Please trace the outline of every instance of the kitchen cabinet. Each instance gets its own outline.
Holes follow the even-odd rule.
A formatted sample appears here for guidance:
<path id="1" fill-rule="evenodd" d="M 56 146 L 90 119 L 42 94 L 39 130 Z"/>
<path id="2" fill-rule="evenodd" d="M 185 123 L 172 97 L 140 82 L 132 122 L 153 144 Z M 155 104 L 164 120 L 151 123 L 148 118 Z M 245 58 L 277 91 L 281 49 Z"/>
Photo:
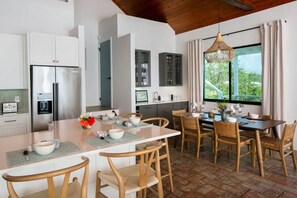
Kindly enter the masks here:
<path id="1" fill-rule="evenodd" d="M 163 117 L 169 120 L 169 126 L 168 124 L 167 128 L 173 128 L 172 117 L 172 110 L 175 110 L 184 109 L 188 110 L 188 103 L 187 101 L 184 101 L 180 102 L 173 102 L 154 104 L 142 105 L 136 106 L 136 112 L 141 113 L 143 117 L 141 118 L 143 119 L 155 117 Z"/>
<path id="2" fill-rule="evenodd" d="M 30 65 L 44 65 L 67 66 L 78 66 L 78 39 L 74 37 L 64 36 L 60 36 L 47 34 L 37 33 L 29 33 L 29 47 Z"/>
<path id="3" fill-rule="evenodd" d="M 12 114 L 10 115 L 6 115 L 0 116 L 0 137 L 17 135 L 29 133 L 29 114 Z"/>
<path id="4" fill-rule="evenodd" d="M 0 71 L 1 69 L 0 76 L 0 89 L 23 89 L 27 88 L 26 77 L 25 63 L 24 48 L 25 44 L 24 37 L 20 35 L 0 34 Z"/>
<path id="5" fill-rule="evenodd" d="M 159 85 L 162 86 L 182 86 L 182 54 L 168 53 L 160 53 L 159 56 Z"/>
<path id="6" fill-rule="evenodd" d="M 147 87 L 151 86 L 151 75 L 150 56 L 150 51 L 142 50 L 135 50 L 135 81 L 136 87 Z"/>

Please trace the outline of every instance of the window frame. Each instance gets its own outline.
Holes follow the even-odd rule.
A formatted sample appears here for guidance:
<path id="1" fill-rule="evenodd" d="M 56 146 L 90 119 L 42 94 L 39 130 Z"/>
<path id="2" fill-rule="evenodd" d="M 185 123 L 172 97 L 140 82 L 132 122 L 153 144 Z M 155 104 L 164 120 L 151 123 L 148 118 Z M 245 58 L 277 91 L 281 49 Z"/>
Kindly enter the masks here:
<path id="1" fill-rule="evenodd" d="M 229 99 L 209 99 L 205 98 L 205 61 L 206 61 L 205 58 L 204 58 L 203 67 L 203 101 L 211 102 L 215 102 L 224 101 L 230 103 L 238 103 L 243 104 L 256 105 L 261 106 L 262 104 L 263 98 L 263 68 L 262 70 L 261 74 L 262 76 L 262 84 L 261 82 L 262 90 L 262 98 L 261 102 L 245 101 L 236 100 L 232 100 L 232 81 L 231 83 L 232 75 L 231 77 L 232 62 L 228 62 L 228 68 L 229 76 L 228 74 L 229 80 Z M 234 47 L 233 49 L 243 48 L 256 46 L 260 45 L 261 47 L 261 43 L 255 43 L 257 44 L 243 45 L 245 46 Z M 205 52 L 202 54 L 205 55 Z M 261 54 L 262 56 L 262 51 Z M 262 69 L 263 67 L 262 65 Z"/>

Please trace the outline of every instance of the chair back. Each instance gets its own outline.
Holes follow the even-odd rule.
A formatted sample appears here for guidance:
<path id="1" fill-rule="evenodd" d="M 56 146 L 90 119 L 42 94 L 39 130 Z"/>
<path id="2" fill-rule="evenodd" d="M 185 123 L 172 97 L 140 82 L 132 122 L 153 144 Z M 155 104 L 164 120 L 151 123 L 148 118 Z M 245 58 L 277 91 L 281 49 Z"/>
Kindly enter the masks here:
<path id="1" fill-rule="evenodd" d="M 181 125 L 182 131 L 197 131 L 195 132 L 200 133 L 200 128 L 199 121 L 198 117 L 184 116 L 182 116 L 181 119 Z"/>
<path id="2" fill-rule="evenodd" d="M 161 117 L 154 117 L 152 118 L 148 118 L 141 121 L 141 122 L 148 123 L 153 123 L 153 124 L 164 128 L 168 126 L 169 122 L 169 120 L 165 118 Z"/>
<path id="3" fill-rule="evenodd" d="M 293 141 L 295 131 L 296 127 L 296 125 L 297 121 L 295 120 L 293 124 L 285 124 L 282 136 L 282 142 L 289 141 Z"/>
<path id="4" fill-rule="evenodd" d="M 261 114 L 260 116 L 259 114 L 259 118 L 264 119 L 271 120 L 272 118 L 272 116 L 270 115 Z M 249 111 L 247 115 L 249 118 L 251 114 Z"/>
<path id="5" fill-rule="evenodd" d="M 137 162 L 139 169 L 134 171 L 139 171 L 139 180 L 138 184 L 141 189 L 146 187 L 147 185 L 147 178 L 149 175 L 151 168 L 152 163 L 155 162 L 155 168 L 156 174 L 160 179 L 161 177 L 160 166 L 160 162 L 159 151 L 162 146 L 160 143 L 159 145 L 152 147 L 148 148 L 148 149 L 131 152 L 119 153 L 110 153 L 102 152 L 98 154 L 101 156 L 107 157 L 108 162 L 111 169 L 117 179 L 119 187 L 120 190 L 124 190 L 125 179 L 120 173 L 117 168 L 114 164 L 112 158 L 116 158 L 135 157 L 139 157 L 139 161 L 137 161 Z"/>
<path id="6" fill-rule="evenodd" d="M 236 123 L 223 122 L 219 121 L 214 121 L 214 130 L 216 135 L 218 136 L 222 136 L 232 138 L 239 138 L 239 129 L 237 121 Z"/>
<path id="7" fill-rule="evenodd" d="M 142 114 L 140 113 L 123 113 L 125 114 L 120 114 L 119 117 L 131 118 L 129 117 L 134 116 L 142 118 Z"/>
<path id="8" fill-rule="evenodd" d="M 186 113 L 187 112 L 186 109 L 183 109 L 179 110 L 172 110 L 173 127 L 173 129 L 177 130 L 181 130 L 181 115 Z"/>
<path id="9" fill-rule="evenodd" d="M 53 171 L 36 174 L 32 175 L 16 176 L 5 174 L 2 176 L 7 182 L 7 186 L 10 197 L 14 198 L 18 198 L 19 197 L 15 191 L 12 184 L 14 182 L 23 182 L 36 180 L 47 179 L 48 187 L 48 197 L 51 198 L 57 198 L 55 197 L 66 198 L 67 196 L 67 192 L 69 183 L 70 173 L 83 168 L 84 168 L 84 173 L 82 182 L 81 186 L 80 195 L 81 198 L 87 198 L 87 186 L 89 170 L 88 163 L 89 165 L 89 159 L 86 157 L 82 157 L 83 162 L 73 166 Z M 60 195 L 56 195 L 54 181 L 54 177 L 61 176 L 59 175 L 64 175 L 64 178 L 62 187 Z"/>

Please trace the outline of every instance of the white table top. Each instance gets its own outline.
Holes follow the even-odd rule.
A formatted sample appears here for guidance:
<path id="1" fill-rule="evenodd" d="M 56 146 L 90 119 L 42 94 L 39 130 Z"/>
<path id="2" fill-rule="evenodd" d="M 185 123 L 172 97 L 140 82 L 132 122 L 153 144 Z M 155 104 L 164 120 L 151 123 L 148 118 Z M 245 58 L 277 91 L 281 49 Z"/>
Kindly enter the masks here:
<path id="1" fill-rule="evenodd" d="M 80 156 L 82 155 L 99 153 L 103 149 L 108 147 L 100 148 L 96 148 L 84 141 L 84 138 L 95 135 L 97 131 L 105 131 L 114 128 L 119 128 L 115 125 L 112 125 L 110 121 L 96 121 L 91 129 L 82 129 L 77 119 L 72 119 L 70 120 L 65 120 L 57 121 L 53 123 L 54 129 L 50 131 L 36 132 L 28 134 L 14 136 L 4 137 L 0 138 L 0 170 L 5 172 L 9 170 L 22 167 L 22 166 L 11 168 L 7 166 L 6 152 L 18 150 L 27 148 L 27 146 L 43 140 L 60 139 L 61 142 L 68 141 L 72 142 L 81 149 L 81 153 L 71 154 L 65 157 L 76 156 Z M 149 126 L 151 127 L 140 128 L 136 128 L 128 130 L 129 132 L 145 137 L 142 139 L 131 142 L 124 144 L 127 145 L 137 144 L 173 136 L 180 135 L 180 132 L 171 129 L 163 128 L 156 126 Z M 38 162 L 33 164 L 25 165 L 23 166 L 39 166 L 37 165 L 45 162 Z M 122 145 L 113 145 L 108 148 L 116 147 L 120 147 Z M 46 161 L 58 160 L 59 158 L 51 159 Z"/>

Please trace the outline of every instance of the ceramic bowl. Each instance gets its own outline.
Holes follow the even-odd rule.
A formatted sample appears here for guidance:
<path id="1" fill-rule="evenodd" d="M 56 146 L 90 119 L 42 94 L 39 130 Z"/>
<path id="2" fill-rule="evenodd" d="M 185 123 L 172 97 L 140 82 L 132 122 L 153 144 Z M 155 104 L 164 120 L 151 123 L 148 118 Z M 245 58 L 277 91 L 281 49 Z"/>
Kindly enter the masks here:
<path id="1" fill-rule="evenodd" d="M 129 119 L 132 124 L 134 125 L 138 125 L 141 119 L 142 118 L 138 117 L 133 116 L 135 117 L 130 117 Z"/>
<path id="2" fill-rule="evenodd" d="M 34 149 L 37 154 L 42 155 L 47 155 L 53 152 L 55 148 L 56 145 L 54 141 L 41 141 L 43 142 L 39 142 L 35 144 L 34 145 Z"/>
<path id="3" fill-rule="evenodd" d="M 227 122 L 233 123 L 237 122 L 237 119 L 234 117 L 228 117 L 226 118 Z"/>
<path id="4" fill-rule="evenodd" d="M 110 129 L 108 132 L 109 135 L 111 139 L 119 139 L 123 137 L 124 133 L 125 132 L 121 129 Z"/>
<path id="5" fill-rule="evenodd" d="M 249 117 L 253 119 L 255 119 L 259 118 L 259 115 L 257 114 L 249 114 Z"/>
<path id="6" fill-rule="evenodd" d="M 115 114 L 116 113 L 109 113 L 108 112 L 107 117 L 110 119 L 114 118 Z"/>

